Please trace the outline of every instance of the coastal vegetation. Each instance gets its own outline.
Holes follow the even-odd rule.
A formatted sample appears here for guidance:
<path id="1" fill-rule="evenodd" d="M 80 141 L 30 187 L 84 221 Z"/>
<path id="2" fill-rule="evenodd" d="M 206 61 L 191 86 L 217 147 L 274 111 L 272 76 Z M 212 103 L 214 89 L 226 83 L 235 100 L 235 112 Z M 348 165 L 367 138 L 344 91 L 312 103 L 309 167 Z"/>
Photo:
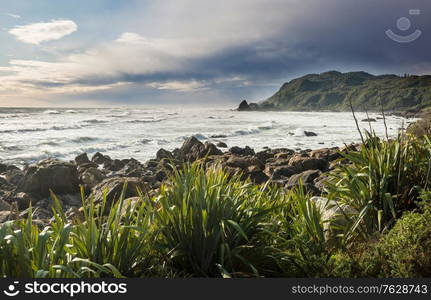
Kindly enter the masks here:
<path id="1" fill-rule="evenodd" d="M 289 179 L 282 185 L 257 175 L 255 157 L 262 157 L 265 153 L 254 154 L 251 149 L 232 149 L 227 160 L 212 158 L 223 157 L 219 150 L 208 144 L 200 146 L 185 143 L 179 154 L 164 150 L 157 153 L 158 158 L 162 163 L 164 180 L 155 190 L 126 177 L 112 189 L 112 178 L 92 186 L 81 177 L 81 209 L 65 209 L 66 198 L 59 197 L 65 187 L 53 187 L 49 196 L 52 218 L 45 223 L 35 219 L 44 209 L 30 200 L 26 209 L 22 211 L 11 205 L 8 212 L 2 211 L 0 230 L 0 275 L 6 277 L 298 277 L 419 277 L 431 275 L 431 209 L 430 172 L 431 142 L 426 135 L 416 135 L 414 131 L 402 132 L 394 139 L 381 139 L 371 131 L 362 134 L 363 144 L 348 146 L 325 155 L 332 155 L 329 167 L 317 159 L 290 153 L 289 166 L 272 172 L 271 179 L 283 174 Z M 41 173 L 42 167 L 26 171 L 33 181 L 27 182 L 25 176 L 17 187 L 33 195 L 43 194 L 42 190 L 30 190 L 36 175 Z M 317 192 L 311 187 L 309 177 L 316 173 L 322 188 Z M 78 169 L 88 163 L 85 156 L 77 157 Z M 68 174 L 70 165 L 62 165 L 63 178 Z M 274 154 L 279 159 L 287 158 L 287 151 Z M 87 189 L 100 190 L 99 194 L 89 193 Z M 232 167 L 245 164 L 242 171 Z M 93 161 L 105 159 L 99 155 Z M 179 165 L 176 161 L 176 157 L 183 160 Z M 109 161 L 110 166 L 115 168 L 115 163 Z M 299 176 L 292 174 L 300 169 Z M 54 167 L 48 164 L 52 173 Z M 240 152 L 244 156 L 234 156 Z"/>
<path id="2" fill-rule="evenodd" d="M 272 96 L 258 104 L 252 103 L 250 109 L 255 110 L 287 110 L 310 111 L 350 111 L 350 101 L 358 109 L 379 111 L 383 108 L 387 111 L 393 111 L 407 113 L 417 113 L 430 106 L 431 92 L 431 76 L 427 75 L 422 76 L 410 75 L 381 75 L 377 76 L 364 72 L 353 72 L 343 73 L 335 71 L 330 71 L 319 74 L 309 74 L 286 83 Z"/>

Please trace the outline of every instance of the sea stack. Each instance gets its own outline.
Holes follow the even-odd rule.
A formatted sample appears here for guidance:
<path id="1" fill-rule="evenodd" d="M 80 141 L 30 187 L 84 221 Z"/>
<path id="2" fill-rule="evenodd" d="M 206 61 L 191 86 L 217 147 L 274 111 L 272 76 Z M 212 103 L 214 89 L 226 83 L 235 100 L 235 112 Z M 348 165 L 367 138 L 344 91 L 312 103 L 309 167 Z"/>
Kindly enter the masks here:
<path id="1" fill-rule="evenodd" d="M 238 109 L 236 110 L 241 111 L 251 111 L 251 108 L 246 100 L 243 100 L 239 105 Z"/>

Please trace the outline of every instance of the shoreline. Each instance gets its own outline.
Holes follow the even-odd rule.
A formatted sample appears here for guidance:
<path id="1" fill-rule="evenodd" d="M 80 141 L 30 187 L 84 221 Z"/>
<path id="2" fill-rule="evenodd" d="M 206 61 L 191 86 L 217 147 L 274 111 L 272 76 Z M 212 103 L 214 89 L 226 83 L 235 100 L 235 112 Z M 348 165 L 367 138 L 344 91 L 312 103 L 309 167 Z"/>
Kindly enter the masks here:
<path id="1" fill-rule="evenodd" d="M 22 168 L 12 165 L 0 164 L 0 203 L 3 211 L 11 211 L 0 219 L 0 223 L 11 218 L 19 217 L 21 212 L 31 206 L 38 209 L 35 218 L 46 225 L 52 216 L 50 209 L 54 204 L 50 196 L 50 190 L 61 200 L 65 212 L 75 211 L 81 207 L 80 192 L 80 185 L 84 188 L 86 198 L 94 195 L 96 202 L 102 200 L 101 190 L 108 190 L 109 201 L 113 201 L 118 197 L 124 183 L 129 182 L 125 197 L 130 198 L 139 196 L 136 191 L 136 186 L 152 194 L 156 193 L 169 176 L 172 164 L 179 168 L 185 163 L 200 161 L 208 167 L 217 165 L 232 174 L 241 173 L 244 180 L 248 178 L 255 184 L 263 184 L 268 181 L 288 189 L 296 187 L 301 180 L 306 190 L 315 196 L 321 195 L 326 172 L 334 168 L 334 161 L 341 156 L 338 151 L 346 151 L 358 148 L 359 144 L 352 144 L 348 146 L 296 151 L 288 148 L 267 149 L 262 151 L 256 151 L 248 146 L 242 148 L 236 146 L 229 148 L 223 143 L 214 144 L 210 142 L 203 143 L 193 136 L 185 140 L 181 147 L 170 151 L 160 148 L 152 159 L 142 162 L 133 158 L 125 159 L 114 159 L 97 151 L 90 159 L 86 153 L 79 154 L 74 161 L 67 161 L 50 158 L 42 160 Z"/>

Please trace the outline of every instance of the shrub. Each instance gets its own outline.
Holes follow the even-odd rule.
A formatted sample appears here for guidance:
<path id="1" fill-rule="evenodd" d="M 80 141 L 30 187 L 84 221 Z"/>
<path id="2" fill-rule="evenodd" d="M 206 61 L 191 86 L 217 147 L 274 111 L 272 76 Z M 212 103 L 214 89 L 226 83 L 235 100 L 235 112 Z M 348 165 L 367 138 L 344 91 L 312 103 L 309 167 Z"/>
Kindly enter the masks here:
<path id="1" fill-rule="evenodd" d="M 327 184 L 328 198 L 348 204 L 359 210 L 359 217 L 355 223 L 355 227 L 361 227 L 366 234 L 370 235 L 377 231 L 382 231 L 391 224 L 406 210 L 410 210 L 416 207 L 417 190 L 426 184 L 428 161 L 431 149 L 425 140 L 400 134 L 397 139 L 386 141 L 380 139 L 373 133 L 367 133 L 365 142 L 360 151 L 351 151 L 343 154 L 343 158 L 348 160 L 349 164 L 340 164 L 334 172 L 330 174 L 330 179 Z"/>
<path id="2" fill-rule="evenodd" d="M 260 236 L 266 226 L 265 222 L 283 198 L 279 192 L 266 186 L 258 187 L 247 181 L 240 181 L 240 175 L 232 176 L 216 167 L 205 169 L 200 165 L 196 164 L 185 166 L 183 170 L 174 169 L 173 174 L 168 184 L 163 186 L 157 199 L 160 206 L 155 212 L 156 223 L 158 227 L 163 247 L 177 269 L 186 271 L 194 276 L 204 277 L 209 276 L 255 276 L 259 275 L 254 263 L 261 264 L 264 257 L 256 254 L 261 253 L 257 245 Z"/>
<path id="3" fill-rule="evenodd" d="M 427 204 L 424 213 L 412 212 L 406 212 L 397 222 L 392 230 L 382 238 L 377 247 L 378 250 L 385 263 L 383 264 L 381 276 L 388 277 L 427 277 L 431 276 L 431 257 L 430 253 L 431 245 L 431 207 Z"/>

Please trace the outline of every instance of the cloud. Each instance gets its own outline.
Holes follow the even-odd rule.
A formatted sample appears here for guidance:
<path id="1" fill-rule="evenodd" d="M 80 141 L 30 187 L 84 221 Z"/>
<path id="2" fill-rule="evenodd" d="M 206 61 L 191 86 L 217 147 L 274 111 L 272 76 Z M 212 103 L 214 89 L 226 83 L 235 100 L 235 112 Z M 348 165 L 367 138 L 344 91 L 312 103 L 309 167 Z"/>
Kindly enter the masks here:
<path id="1" fill-rule="evenodd" d="M 5 15 L 15 19 L 20 19 L 21 17 L 21 16 L 16 14 L 10 13 L 5 13 Z"/>
<path id="2" fill-rule="evenodd" d="M 16 26 L 7 32 L 15 37 L 20 41 L 31 44 L 39 44 L 43 42 L 61 39 L 62 38 L 76 31 L 78 27 L 76 23 L 70 20 L 52 20 L 51 22 L 41 23 L 33 23 L 25 25 Z"/>
<path id="3" fill-rule="evenodd" d="M 188 81 L 179 81 L 157 82 L 152 82 L 147 84 L 147 86 L 160 90 L 172 90 L 182 92 L 188 92 L 201 90 L 206 89 L 206 83 L 203 81 L 192 80 Z"/>
<path id="4" fill-rule="evenodd" d="M 431 71 L 431 58 L 429 50 L 431 23 L 425 15 L 411 17 L 412 29 L 418 28 L 424 32 L 421 38 L 409 45 L 400 45 L 388 39 L 383 32 L 389 28 L 396 30 L 396 19 L 408 13 L 408 8 L 417 7 L 425 11 L 431 7 L 431 3 L 424 4 L 414 0 L 407 2 L 388 0 L 365 0 L 361 1 L 327 0 L 323 6 L 321 0 L 310 0 L 306 2 L 298 0 L 237 0 L 228 2 L 194 0 L 145 2 L 137 1 L 137 7 L 131 7 L 122 15 L 112 12 L 120 22 L 110 24 L 109 34 L 103 35 L 97 30 L 90 32 L 93 36 L 101 35 L 79 49 L 79 37 L 72 51 L 58 51 L 49 45 L 37 49 L 40 58 L 19 59 L 19 53 L 4 66 L 0 68 L 0 96 L 39 93 L 63 93 L 64 98 L 69 94 L 92 93 L 90 98 L 102 95 L 104 99 L 111 97 L 126 102 L 130 98 L 154 102 L 157 94 L 169 95 L 168 99 L 188 99 L 187 95 L 206 102 L 205 94 L 213 94 L 214 99 L 236 101 L 241 98 L 260 100 L 270 95 L 284 82 L 307 73 L 317 73 L 332 69 L 343 71 L 363 70 L 375 73 L 426 73 Z M 41 43 L 48 39 L 37 37 L 57 30 L 39 30 L 34 34 L 22 29 L 36 24 L 15 27 L 10 31 L 21 29 L 27 41 L 34 44 Z M 106 17 L 99 19 L 95 16 L 91 23 L 106 22 Z M 172 97 L 177 93 L 182 97 Z"/>

